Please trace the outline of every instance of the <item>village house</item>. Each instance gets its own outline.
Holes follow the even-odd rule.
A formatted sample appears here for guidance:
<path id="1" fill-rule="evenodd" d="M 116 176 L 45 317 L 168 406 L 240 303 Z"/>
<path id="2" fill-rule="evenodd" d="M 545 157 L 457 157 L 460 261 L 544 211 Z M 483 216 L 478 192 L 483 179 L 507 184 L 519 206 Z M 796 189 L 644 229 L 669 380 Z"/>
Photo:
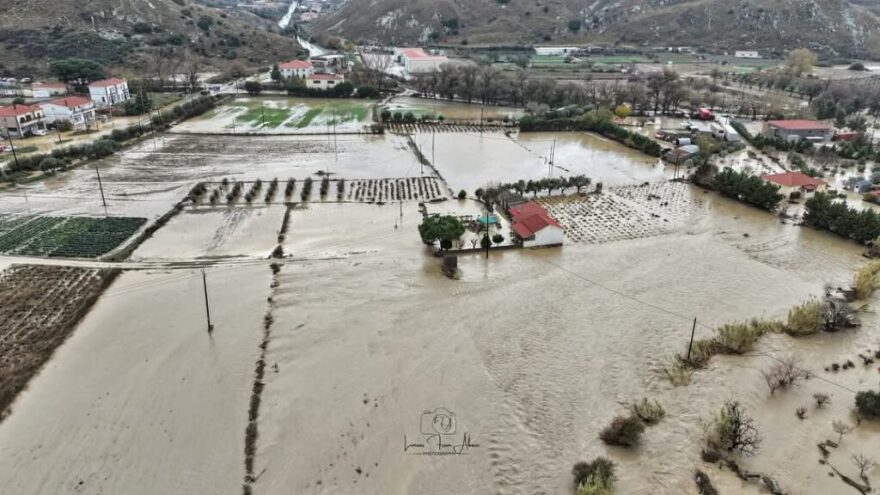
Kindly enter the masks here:
<path id="1" fill-rule="evenodd" d="M 827 183 L 820 179 L 809 176 L 801 172 L 787 172 L 785 173 L 771 174 L 763 175 L 762 179 L 780 186 L 780 193 L 788 197 L 793 193 L 812 192 L 825 190 Z"/>
<path id="2" fill-rule="evenodd" d="M 32 94 L 33 98 L 38 99 L 50 98 L 54 96 L 63 95 L 67 94 L 67 86 L 63 83 L 49 83 L 37 82 L 32 84 Z"/>
<path id="3" fill-rule="evenodd" d="M 22 138 L 34 134 L 34 131 L 45 130 L 43 111 L 37 106 L 14 104 L 12 106 L 0 107 L 0 132 L 5 137 Z"/>
<path id="4" fill-rule="evenodd" d="M 96 108 L 94 102 L 86 98 L 78 96 L 70 96 L 39 104 L 45 116 L 45 122 L 48 124 L 54 124 L 61 121 L 67 121 L 71 123 L 75 129 L 88 129 L 95 125 L 96 119 Z"/>
<path id="5" fill-rule="evenodd" d="M 545 46 L 541 47 L 536 47 L 534 48 L 536 55 L 543 56 L 564 56 L 571 55 L 580 50 L 576 47 L 554 46 Z"/>
<path id="6" fill-rule="evenodd" d="M 97 108 L 105 108 L 127 101 L 130 97 L 128 85 L 126 80 L 117 78 L 111 78 L 92 82 L 89 86 L 91 100 L 96 104 Z"/>
<path id="7" fill-rule="evenodd" d="M 788 141 L 798 141 L 805 140 L 815 142 L 827 142 L 831 140 L 835 131 L 832 126 L 819 122 L 811 120 L 770 120 L 765 123 L 762 133 L 768 137 L 780 139 Z"/>
<path id="8" fill-rule="evenodd" d="M 445 56 L 431 55 L 420 48 L 400 48 L 395 51 L 395 58 L 410 74 L 425 73 L 439 70 L 443 63 L 447 63 L 449 59 Z"/>
<path id="9" fill-rule="evenodd" d="M 564 233 L 560 224 L 554 219 L 549 214 L 540 204 L 533 201 L 509 208 L 509 212 L 511 219 L 511 229 L 525 248 L 559 246 L 563 244 Z"/>
<path id="10" fill-rule="evenodd" d="M 283 79 L 290 79 L 295 78 L 304 79 L 314 74 L 314 69 L 313 65 L 310 61 L 298 60 L 293 60 L 288 62 L 283 63 L 278 66 L 280 72 Z"/>
<path id="11" fill-rule="evenodd" d="M 345 81 L 344 76 L 337 74 L 314 74 L 306 78 L 306 87 L 312 89 L 329 90 L 334 88 Z"/>

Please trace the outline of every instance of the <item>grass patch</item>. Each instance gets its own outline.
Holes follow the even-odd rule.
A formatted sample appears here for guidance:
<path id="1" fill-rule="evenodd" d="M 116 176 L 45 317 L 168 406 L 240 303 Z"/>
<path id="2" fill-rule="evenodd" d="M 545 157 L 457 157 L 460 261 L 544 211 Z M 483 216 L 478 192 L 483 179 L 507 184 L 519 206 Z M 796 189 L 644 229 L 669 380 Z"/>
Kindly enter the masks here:
<path id="1" fill-rule="evenodd" d="M 878 288 L 880 288 L 880 261 L 872 261 L 861 268 L 857 271 L 854 277 L 853 287 L 856 299 L 867 299 Z"/>
<path id="2" fill-rule="evenodd" d="M 317 107 L 315 108 L 310 108 L 306 113 L 299 121 L 294 124 L 290 123 L 301 129 L 309 126 L 315 118 L 323 112 L 323 107 Z"/>
<path id="3" fill-rule="evenodd" d="M 637 417 L 647 425 L 653 425 L 657 423 L 663 418 L 665 417 L 665 411 L 661 404 L 657 400 L 652 401 L 644 397 L 641 401 L 630 405 L 630 411 L 633 416 Z"/>
<path id="4" fill-rule="evenodd" d="M 265 128 L 276 128 L 289 119 L 292 112 L 290 108 L 272 108 L 263 106 L 263 107 L 250 108 L 235 119 L 239 121 L 253 124 L 254 126 L 259 125 Z"/>
<path id="5" fill-rule="evenodd" d="M 824 323 L 822 312 L 821 301 L 812 299 L 804 303 L 791 308 L 789 312 L 785 330 L 789 335 L 796 336 L 802 336 L 815 334 L 822 330 Z"/>

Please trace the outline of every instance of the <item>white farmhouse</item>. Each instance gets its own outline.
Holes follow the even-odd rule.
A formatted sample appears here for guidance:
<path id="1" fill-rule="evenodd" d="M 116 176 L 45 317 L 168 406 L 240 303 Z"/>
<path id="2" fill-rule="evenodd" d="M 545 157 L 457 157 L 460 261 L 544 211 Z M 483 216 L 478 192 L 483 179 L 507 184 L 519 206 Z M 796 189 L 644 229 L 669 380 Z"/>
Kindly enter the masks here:
<path id="1" fill-rule="evenodd" d="M 332 89 L 345 81 L 344 75 L 336 74 L 314 74 L 306 78 L 306 88 L 326 90 Z"/>
<path id="2" fill-rule="evenodd" d="M 403 65 L 408 73 L 413 74 L 431 72 L 440 69 L 441 65 L 448 62 L 447 56 L 430 55 L 420 48 L 400 48 L 395 51 L 395 57 L 399 63 Z"/>
<path id="3" fill-rule="evenodd" d="M 524 247 L 540 247 L 559 246 L 563 244 L 564 231 L 560 224 L 554 219 L 549 214 L 541 205 L 535 202 L 529 202 L 517 206 L 511 207 L 509 211 L 512 221 L 511 228 Z"/>
<path id="4" fill-rule="evenodd" d="M 761 58 L 759 51 L 740 50 L 734 52 L 734 57 L 738 58 L 742 58 L 759 59 Z"/>
<path id="5" fill-rule="evenodd" d="M 126 80 L 117 78 L 112 78 L 93 82 L 89 85 L 89 89 L 91 100 L 95 103 L 98 108 L 105 108 L 128 100 L 130 96 L 128 85 Z"/>
<path id="6" fill-rule="evenodd" d="M 542 47 L 534 47 L 536 54 L 540 56 L 565 56 L 573 54 L 579 50 L 577 47 L 551 46 L 544 46 Z"/>
<path id="7" fill-rule="evenodd" d="M 313 65 L 310 61 L 296 60 L 295 60 L 279 64 L 279 70 L 283 79 L 290 79 L 295 78 L 304 79 L 314 74 L 314 69 Z"/>
<path id="8" fill-rule="evenodd" d="M 95 125 L 96 119 L 96 108 L 94 102 L 86 98 L 78 96 L 69 96 L 40 104 L 47 124 L 53 124 L 60 121 L 69 121 L 74 127 L 74 129 L 88 129 Z"/>

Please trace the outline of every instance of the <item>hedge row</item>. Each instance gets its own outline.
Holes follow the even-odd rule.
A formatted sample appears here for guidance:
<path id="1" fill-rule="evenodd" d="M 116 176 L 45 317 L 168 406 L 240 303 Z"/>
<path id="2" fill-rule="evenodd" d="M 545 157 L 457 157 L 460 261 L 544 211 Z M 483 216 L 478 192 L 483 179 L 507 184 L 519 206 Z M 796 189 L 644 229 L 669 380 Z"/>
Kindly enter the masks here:
<path id="1" fill-rule="evenodd" d="M 851 207 L 842 201 L 836 201 L 829 195 L 818 191 L 814 196 L 806 201 L 803 221 L 807 225 L 834 233 L 865 244 L 871 242 L 880 237 L 880 215 L 873 209 L 859 209 Z"/>
<path id="2" fill-rule="evenodd" d="M 641 151 L 652 156 L 660 156 L 662 149 L 660 145 L 650 138 L 630 131 L 607 120 L 581 119 L 542 119 L 531 116 L 526 116 L 519 120 L 520 131 L 525 132 L 579 131 L 593 132 L 619 142 L 627 146 Z"/>

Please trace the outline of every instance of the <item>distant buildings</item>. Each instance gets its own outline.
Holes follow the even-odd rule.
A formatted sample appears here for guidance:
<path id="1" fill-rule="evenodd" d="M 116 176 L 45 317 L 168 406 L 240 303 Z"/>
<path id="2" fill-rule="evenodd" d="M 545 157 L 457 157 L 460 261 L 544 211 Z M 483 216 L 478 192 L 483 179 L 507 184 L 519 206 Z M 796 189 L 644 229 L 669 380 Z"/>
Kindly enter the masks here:
<path id="1" fill-rule="evenodd" d="M 743 50 L 739 50 L 734 52 L 734 57 L 739 58 L 761 59 L 761 54 L 757 51 Z"/>
<path id="2" fill-rule="evenodd" d="M 397 62 L 403 65 L 407 72 L 413 74 L 430 72 L 440 69 L 441 65 L 448 62 L 447 56 L 434 55 L 430 55 L 420 48 L 399 48 L 395 50 L 394 58 Z"/>
<path id="3" fill-rule="evenodd" d="M 32 84 L 32 95 L 34 99 L 51 98 L 52 96 L 63 95 L 67 93 L 67 86 L 63 83 L 47 83 L 37 82 Z"/>
<path id="4" fill-rule="evenodd" d="M 509 208 L 512 223 L 511 228 L 522 243 L 523 247 L 537 247 L 558 246 L 563 244 L 564 231 L 559 223 L 549 215 L 545 208 L 535 202 L 529 202 Z"/>
<path id="5" fill-rule="evenodd" d="M 127 101 L 130 97 L 128 85 L 126 80 L 117 78 L 111 78 L 92 82 L 89 86 L 89 91 L 91 99 L 98 108 L 104 108 Z"/>
<path id="6" fill-rule="evenodd" d="M 339 74 L 314 74 L 306 78 L 306 88 L 326 90 L 332 89 L 345 81 L 344 76 Z"/>
<path id="7" fill-rule="evenodd" d="M 766 122 L 762 132 L 765 136 L 790 141 L 798 141 L 803 140 L 815 142 L 827 142 L 831 140 L 835 131 L 832 126 L 819 122 L 811 120 L 772 120 Z"/>
<path id="8" fill-rule="evenodd" d="M 45 130 L 44 116 L 42 109 L 37 106 L 14 104 L 6 107 L 0 107 L 0 134 L 17 138 L 22 138 L 32 134 L 37 130 Z"/>
<path id="9" fill-rule="evenodd" d="M 45 116 L 45 122 L 48 124 L 53 124 L 60 121 L 67 121 L 71 123 L 75 129 L 87 129 L 93 126 L 96 120 L 96 108 L 95 104 L 92 100 L 78 96 L 69 96 L 62 98 L 56 99 L 49 102 L 40 104 Z"/>
<path id="10" fill-rule="evenodd" d="M 801 172 L 785 172 L 787 173 L 772 174 L 761 176 L 764 180 L 781 186 L 780 192 L 788 196 L 794 192 L 812 192 L 821 190 L 825 188 L 827 183 L 820 179 L 809 176 Z"/>
<path id="11" fill-rule="evenodd" d="M 542 56 L 564 56 L 571 55 L 579 51 L 580 49 L 576 47 L 552 46 L 546 46 L 544 47 L 535 47 L 534 49 L 537 55 Z"/>
<path id="12" fill-rule="evenodd" d="M 299 78 L 302 79 L 306 78 L 314 74 L 314 67 L 311 61 L 295 60 L 294 60 L 280 64 L 278 67 L 283 79 Z"/>

